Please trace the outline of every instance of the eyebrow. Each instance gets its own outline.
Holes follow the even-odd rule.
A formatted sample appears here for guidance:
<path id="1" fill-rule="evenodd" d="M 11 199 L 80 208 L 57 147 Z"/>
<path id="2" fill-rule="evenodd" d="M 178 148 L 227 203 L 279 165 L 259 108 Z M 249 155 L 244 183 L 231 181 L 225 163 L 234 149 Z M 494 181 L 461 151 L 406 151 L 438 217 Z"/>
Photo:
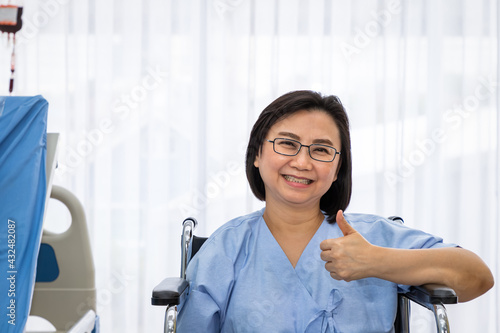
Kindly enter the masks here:
<path id="1" fill-rule="evenodd" d="M 295 140 L 300 141 L 300 137 L 297 135 L 293 133 L 289 132 L 279 132 L 278 135 L 289 137 Z M 322 144 L 326 145 L 333 146 L 333 143 L 328 139 L 314 139 L 313 142 L 313 144 Z"/>

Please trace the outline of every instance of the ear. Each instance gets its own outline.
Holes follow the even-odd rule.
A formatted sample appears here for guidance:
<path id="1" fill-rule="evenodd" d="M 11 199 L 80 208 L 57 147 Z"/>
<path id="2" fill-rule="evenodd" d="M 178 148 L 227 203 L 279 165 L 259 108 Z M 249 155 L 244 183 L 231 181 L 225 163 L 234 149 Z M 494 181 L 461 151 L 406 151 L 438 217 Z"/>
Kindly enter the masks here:
<path id="1" fill-rule="evenodd" d="M 337 169 L 335 175 L 335 180 L 336 180 L 342 164 L 342 160 L 343 159 L 339 158 L 339 162 L 337 166 Z"/>
<path id="2" fill-rule="evenodd" d="M 336 181 L 338 177 L 338 173 L 339 173 L 342 162 L 342 160 L 340 160 L 338 164 L 336 169 L 334 178 L 333 179 L 332 184 Z"/>
<path id="3" fill-rule="evenodd" d="M 255 158 L 254 163 L 253 163 L 256 168 L 259 168 L 260 152 Z"/>

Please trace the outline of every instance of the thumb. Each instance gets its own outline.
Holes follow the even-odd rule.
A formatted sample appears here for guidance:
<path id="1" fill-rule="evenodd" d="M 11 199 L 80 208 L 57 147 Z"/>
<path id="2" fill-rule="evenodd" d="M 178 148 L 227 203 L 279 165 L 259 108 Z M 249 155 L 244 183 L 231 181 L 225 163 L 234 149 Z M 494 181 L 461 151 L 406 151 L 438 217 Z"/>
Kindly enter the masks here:
<path id="1" fill-rule="evenodd" d="M 341 210 L 340 209 L 337 213 L 336 218 L 336 222 L 345 237 L 346 236 L 357 232 L 346 220 L 343 214 L 343 211 Z"/>

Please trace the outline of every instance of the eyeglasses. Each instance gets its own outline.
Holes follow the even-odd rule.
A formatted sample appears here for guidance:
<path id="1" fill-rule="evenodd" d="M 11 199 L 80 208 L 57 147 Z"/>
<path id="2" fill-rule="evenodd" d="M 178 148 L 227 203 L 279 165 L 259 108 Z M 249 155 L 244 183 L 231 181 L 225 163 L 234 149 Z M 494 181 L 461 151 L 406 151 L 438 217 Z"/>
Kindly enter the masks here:
<path id="1" fill-rule="evenodd" d="M 307 147 L 309 152 L 310 157 L 315 160 L 323 162 L 332 162 L 335 158 L 337 154 L 342 154 L 334 148 L 330 146 L 319 144 L 304 145 L 297 141 L 292 139 L 282 138 L 277 138 L 273 140 L 265 140 L 272 143 L 273 143 L 273 148 L 276 153 L 287 156 L 293 156 L 297 155 L 300 151 L 302 147 Z"/>

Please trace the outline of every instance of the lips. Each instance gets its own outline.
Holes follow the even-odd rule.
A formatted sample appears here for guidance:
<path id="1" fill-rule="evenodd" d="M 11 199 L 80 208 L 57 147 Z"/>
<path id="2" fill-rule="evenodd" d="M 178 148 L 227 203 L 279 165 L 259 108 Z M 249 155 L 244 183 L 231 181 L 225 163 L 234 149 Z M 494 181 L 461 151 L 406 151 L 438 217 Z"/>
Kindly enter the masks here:
<path id="1" fill-rule="evenodd" d="M 285 175 L 283 176 L 287 181 L 307 185 L 311 184 L 313 181 L 309 179 L 303 178 L 297 178 L 289 175 Z"/>

